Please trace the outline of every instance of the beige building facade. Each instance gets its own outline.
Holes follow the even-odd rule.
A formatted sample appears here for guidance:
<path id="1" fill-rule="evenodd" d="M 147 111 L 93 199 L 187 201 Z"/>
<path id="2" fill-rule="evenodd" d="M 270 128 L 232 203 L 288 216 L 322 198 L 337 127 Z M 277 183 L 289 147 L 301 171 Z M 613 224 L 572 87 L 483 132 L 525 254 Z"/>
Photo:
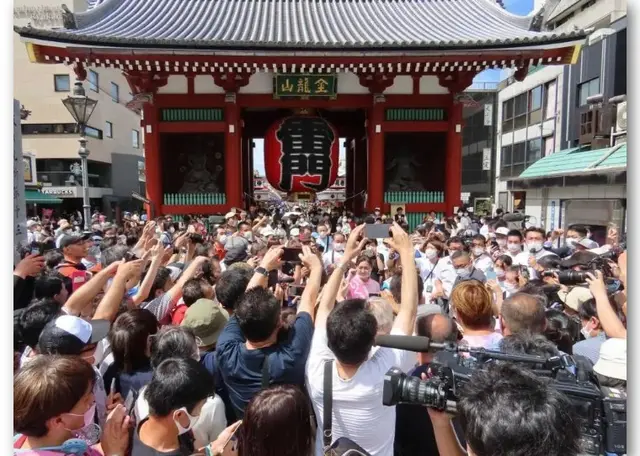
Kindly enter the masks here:
<path id="1" fill-rule="evenodd" d="M 43 191 L 64 199 L 76 199 L 80 201 L 82 195 L 77 167 L 81 163 L 78 154 L 79 136 L 75 122 L 61 101 L 72 93 L 76 78 L 72 67 L 64 65 L 40 65 L 31 63 L 26 47 L 18 35 L 14 33 L 14 96 L 30 114 L 22 122 L 23 151 L 36 157 L 38 181 Z M 143 137 L 140 126 L 140 116 L 125 106 L 131 98 L 128 82 L 118 69 L 102 69 L 87 70 L 87 80 L 82 82 L 87 96 L 99 101 L 89 121 L 86 131 L 89 152 L 89 182 L 91 190 L 92 206 L 99 206 L 97 199 L 114 195 L 124 199 L 131 195 L 131 191 L 139 191 L 145 176 L 140 176 L 138 170 L 144 168 Z M 24 26 L 30 23 L 35 27 L 63 27 L 62 2 L 53 0 L 16 0 L 14 4 L 14 25 Z M 75 13 L 94 6 L 90 0 L 72 0 L 63 2 Z"/>

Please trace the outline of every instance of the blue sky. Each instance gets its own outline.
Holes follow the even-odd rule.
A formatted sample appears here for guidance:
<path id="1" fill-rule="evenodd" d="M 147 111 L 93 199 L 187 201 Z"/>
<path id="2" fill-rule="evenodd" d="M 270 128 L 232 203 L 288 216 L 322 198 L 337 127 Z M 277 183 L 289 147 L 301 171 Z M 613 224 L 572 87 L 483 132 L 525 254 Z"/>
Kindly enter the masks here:
<path id="1" fill-rule="evenodd" d="M 511 13 L 524 16 L 528 14 L 532 11 L 534 4 L 534 0 L 503 0 L 505 8 Z M 264 160 L 263 139 L 256 139 L 255 141 L 254 154 L 254 169 L 258 171 L 261 175 L 264 175 Z M 505 72 L 501 70 L 485 70 L 474 79 L 474 82 L 499 82 L 504 76 Z M 341 143 L 340 154 L 341 160 L 344 156 L 344 147 Z"/>

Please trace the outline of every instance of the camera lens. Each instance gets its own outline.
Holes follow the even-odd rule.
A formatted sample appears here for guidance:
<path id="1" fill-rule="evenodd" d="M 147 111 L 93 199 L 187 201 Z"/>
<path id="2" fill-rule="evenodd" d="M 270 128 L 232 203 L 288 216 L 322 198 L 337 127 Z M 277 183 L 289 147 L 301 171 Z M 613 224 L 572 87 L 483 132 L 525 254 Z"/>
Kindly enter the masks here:
<path id="1" fill-rule="evenodd" d="M 384 405 L 393 405 L 401 403 L 425 405 L 429 407 L 441 410 L 445 410 L 447 403 L 447 396 L 445 387 L 438 378 L 433 378 L 426 381 L 422 381 L 417 377 L 411 377 L 395 369 L 391 369 L 385 377 L 383 400 Z"/>

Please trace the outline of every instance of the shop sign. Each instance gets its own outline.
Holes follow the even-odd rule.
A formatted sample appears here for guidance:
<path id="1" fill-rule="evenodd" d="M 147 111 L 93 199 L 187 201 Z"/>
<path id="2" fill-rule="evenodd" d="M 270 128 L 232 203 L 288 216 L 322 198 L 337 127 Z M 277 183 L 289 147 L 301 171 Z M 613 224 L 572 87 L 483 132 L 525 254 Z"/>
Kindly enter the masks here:
<path id="1" fill-rule="evenodd" d="M 333 99 L 337 97 L 337 76 L 334 74 L 319 74 L 315 75 L 299 74 L 278 74 L 274 76 L 274 83 L 273 94 L 275 99 L 284 98 L 295 98 L 302 99 L 323 97 Z"/>

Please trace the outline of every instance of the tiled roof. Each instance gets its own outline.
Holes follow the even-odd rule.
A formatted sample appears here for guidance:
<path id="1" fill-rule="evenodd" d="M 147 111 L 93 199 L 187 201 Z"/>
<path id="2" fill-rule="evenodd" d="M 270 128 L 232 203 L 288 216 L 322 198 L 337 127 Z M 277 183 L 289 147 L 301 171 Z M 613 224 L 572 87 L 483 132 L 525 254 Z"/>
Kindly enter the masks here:
<path id="1" fill-rule="evenodd" d="M 529 30 L 530 18 L 514 15 L 504 10 L 492 0 L 105 0 L 87 12 L 75 14 L 76 29 L 43 30 L 26 27 L 15 29 L 21 36 L 75 43 L 119 46 L 229 48 L 299 48 L 304 49 L 393 48 L 429 50 L 541 46 L 582 40 L 586 35 L 581 31 L 559 32 L 537 32 Z"/>
<path id="2" fill-rule="evenodd" d="M 627 164 L 627 148 L 625 143 L 621 145 L 610 148 L 591 150 L 584 150 L 580 148 L 574 148 L 561 151 L 545 157 L 537 161 L 527 168 L 517 179 L 527 179 L 560 176 L 574 173 L 587 172 L 591 171 L 595 173 L 626 168 Z"/>

